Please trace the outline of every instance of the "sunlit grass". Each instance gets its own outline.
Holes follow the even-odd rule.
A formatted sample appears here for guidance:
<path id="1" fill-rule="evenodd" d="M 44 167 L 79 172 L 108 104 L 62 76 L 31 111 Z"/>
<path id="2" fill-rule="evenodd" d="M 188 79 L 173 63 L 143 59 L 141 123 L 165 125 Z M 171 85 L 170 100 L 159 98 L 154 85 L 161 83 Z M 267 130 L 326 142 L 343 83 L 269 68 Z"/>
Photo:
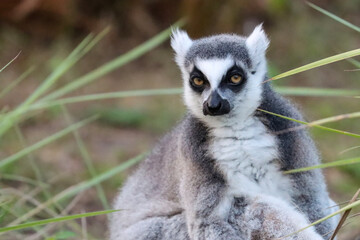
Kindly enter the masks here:
<path id="1" fill-rule="evenodd" d="M 106 211 L 101 211 L 85 213 L 81 214 L 70 215 L 66 216 L 53 218 L 36 221 L 15 225 L 17 226 L 12 226 L 1 228 L 0 229 L 0 233 L 27 228 L 53 223 L 65 221 L 87 217 L 98 216 L 98 215 L 109 214 L 117 211 L 119 210 L 104 210 Z"/>

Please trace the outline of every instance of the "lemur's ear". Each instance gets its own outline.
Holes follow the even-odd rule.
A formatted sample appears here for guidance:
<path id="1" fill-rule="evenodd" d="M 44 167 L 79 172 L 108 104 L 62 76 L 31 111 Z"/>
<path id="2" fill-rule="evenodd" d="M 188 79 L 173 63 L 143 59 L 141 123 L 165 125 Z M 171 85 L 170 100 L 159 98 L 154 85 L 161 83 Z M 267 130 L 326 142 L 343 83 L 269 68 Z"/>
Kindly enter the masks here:
<path id="1" fill-rule="evenodd" d="M 175 59 L 177 63 L 180 67 L 183 66 L 185 57 L 187 52 L 191 46 L 193 42 L 185 31 L 180 30 L 180 29 L 177 28 L 172 30 L 171 43 L 171 45 L 176 54 Z"/>
<path id="2" fill-rule="evenodd" d="M 246 40 L 246 45 L 248 49 L 252 59 L 254 59 L 255 64 L 257 64 L 265 57 L 266 49 L 267 49 L 269 44 L 269 40 L 266 35 L 262 27 L 262 24 L 259 24 L 248 37 Z"/>

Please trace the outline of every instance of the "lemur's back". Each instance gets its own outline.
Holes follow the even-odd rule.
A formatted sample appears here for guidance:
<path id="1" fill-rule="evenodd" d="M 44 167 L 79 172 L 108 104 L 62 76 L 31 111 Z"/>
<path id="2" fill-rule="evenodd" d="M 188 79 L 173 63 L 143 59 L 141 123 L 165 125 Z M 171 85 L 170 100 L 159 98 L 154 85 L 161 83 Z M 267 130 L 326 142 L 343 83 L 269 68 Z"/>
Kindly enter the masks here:
<path id="1" fill-rule="evenodd" d="M 177 163 L 177 144 L 178 138 L 181 134 L 181 124 L 170 133 L 169 133 L 158 143 L 153 151 L 149 155 L 140 165 L 136 171 L 128 178 L 115 201 L 114 207 L 117 209 L 123 209 L 125 210 L 118 215 L 124 218 L 120 221 L 117 220 L 119 225 L 124 226 L 130 225 L 135 221 L 140 220 L 136 217 L 141 213 L 135 215 L 133 221 L 131 216 L 136 212 L 149 212 L 147 213 L 142 213 L 145 217 L 153 211 L 156 212 L 165 210 L 165 201 L 173 201 L 174 203 L 178 202 L 178 194 L 175 190 L 178 184 L 177 180 L 174 176 L 176 173 L 175 167 Z M 152 202 L 150 204 L 146 204 L 152 200 L 159 203 L 159 206 Z M 157 211 L 151 208 L 158 208 Z"/>
<path id="2" fill-rule="evenodd" d="M 286 175 L 282 172 L 286 170 L 318 164 L 319 160 L 316 148 L 305 129 L 294 129 L 300 124 L 256 110 L 258 108 L 297 119 L 302 119 L 301 115 L 292 104 L 272 90 L 269 83 L 263 83 L 266 72 L 265 52 L 268 40 L 259 26 L 247 39 L 232 35 L 221 35 L 193 41 L 183 32 L 175 32 L 172 43 L 177 55 L 176 60 L 182 71 L 184 79 L 185 102 L 190 111 L 183 121 L 161 140 L 152 152 L 125 184 L 115 202 L 115 208 L 123 210 L 113 214 L 110 221 L 110 240 L 135 239 L 170 239 L 174 240 L 197 239 L 213 240 L 218 239 L 273 239 L 283 237 L 332 212 L 328 207 L 332 205 L 320 170 Z M 334 229 L 336 222 L 333 218 L 295 235 L 292 239 L 306 240 L 311 239 L 322 239 L 321 235 Z"/>

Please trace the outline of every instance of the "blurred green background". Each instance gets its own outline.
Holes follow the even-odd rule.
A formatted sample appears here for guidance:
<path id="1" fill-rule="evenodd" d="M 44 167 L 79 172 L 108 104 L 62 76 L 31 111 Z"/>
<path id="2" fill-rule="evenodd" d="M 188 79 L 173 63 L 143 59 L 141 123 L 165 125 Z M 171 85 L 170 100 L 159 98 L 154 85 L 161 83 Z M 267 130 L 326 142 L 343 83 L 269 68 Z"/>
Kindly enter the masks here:
<path id="1" fill-rule="evenodd" d="M 269 0 L 238 0 L 216 1 L 194 0 L 173 1 L 169 0 L 16 0 L 1 0 L 0 5 L 0 69 L 21 51 L 19 57 L 0 74 L 0 92 L 31 67 L 35 67 L 34 71 L 6 96 L 0 99 L 0 111 L 11 110 L 27 98 L 77 45 L 91 32 L 98 33 L 110 25 L 111 30 L 80 62 L 63 76 L 51 89 L 56 89 L 137 46 L 168 27 L 182 17 L 188 18 L 184 28 L 194 38 L 217 33 L 230 32 L 246 35 L 250 33 L 256 25 L 262 22 L 271 42 L 267 55 L 269 64 L 269 77 L 323 58 L 360 47 L 359 33 L 314 10 L 303 1 Z M 85 102 L 67 105 L 68 116 L 75 122 L 94 114 L 100 114 L 99 119 L 80 129 L 80 136 L 97 173 L 102 172 L 117 165 L 134 156 L 150 149 L 160 137 L 180 120 L 185 111 L 180 94 L 166 96 L 134 97 Z M 75 138 L 71 134 L 36 151 L 17 162 L 0 170 L 0 189 L 13 189 L 25 195 L 14 194 L 14 199 L 18 200 L 29 194 L 39 202 L 25 201 L 16 211 L 20 215 L 64 189 L 91 177 Z M 173 54 L 168 41 L 140 58 L 106 75 L 74 92 L 70 96 L 139 89 L 169 88 L 182 87 L 180 72 L 173 61 Z M 0 138 L 0 160 L 70 125 L 61 106 L 56 106 L 44 111 L 37 112 Z M 360 67 L 346 61 L 342 61 L 273 82 L 279 86 L 295 86 L 342 89 L 360 89 Z M 346 113 L 359 111 L 359 99 L 347 97 L 291 97 L 303 111 L 308 121 Z M 310 129 L 325 162 L 360 156 L 359 139 L 315 129 Z M 339 202 L 348 201 L 360 186 L 360 165 L 351 165 L 345 167 L 324 169 L 332 198 Z M 356 0 L 321 0 L 313 3 L 356 25 L 360 26 L 360 2 Z M 85 239 L 69 232 L 66 224 L 59 224 L 38 237 L 33 229 L 4 235 L 4 239 Z M 94 187 L 79 195 L 68 213 L 76 213 L 100 210 L 103 206 Z M 106 215 L 90 218 L 86 222 L 89 239 L 104 239 L 106 235 Z M 111 202 L 121 184 L 131 170 L 121 173 L 103 182 L 102 187 L 106 198 Z M 339 239 L 354 239 L 360 236 L 360 216 L 347 219 L 349 223 L 340 232 Z M 331 123 L 326 126 L 360 134 L 359 120 L 354 118 Z M 33 195 L 35 186 L 20 180 L 19 176 L 38 180 L 40 175 L 43 182 L 50 184 L 47 196 L 40 191 Z M 0 213 L 0 226 L 4 226 L 13 220 L 5 210 Z M 66 201 L 53 208 L 58 212 L 70 204 Z M 46 218 L 46 213 L 38 213 L 32 220 Z"/>

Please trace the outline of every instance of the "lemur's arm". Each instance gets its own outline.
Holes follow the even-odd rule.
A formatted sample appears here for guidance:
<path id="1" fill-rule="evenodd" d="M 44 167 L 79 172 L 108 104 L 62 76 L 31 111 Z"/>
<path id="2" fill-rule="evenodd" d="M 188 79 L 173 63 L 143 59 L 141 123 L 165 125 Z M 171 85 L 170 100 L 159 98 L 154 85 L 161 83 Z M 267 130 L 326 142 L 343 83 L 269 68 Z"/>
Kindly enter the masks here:
<path id="1" fill-rule="evenodd" d="M 277 135 L 282 168 L 283 171 L 305 167 L 316 165 L 320 163 L 319 157 L 315 146 L 306 129 L 297 129 L 301 124 L 272 115 L 268 114 L 260 114 L 265 118 L 264 123 L 270 130 Z M 292 193 L 293 202 L 299 207 L 300 211 L 304 212 L 311 223 L 337 210 L 330 207 L 332 201 L 329 197 L 321 170 L 318 169 L 289 175 L 293 179 L 294 189 Z M 264 84 L 263 101 L 259 108 L 272 112 L 293 118 L 299 120 L 303 120 L 302 116 L 299 112 L 290 102 L 274 92 L 268 84 Z M 334 229 L 337 221 L 333 218 L 316 225 L 317 231 L 321 234 L 326 234 Z"/>
<path id="2" fill-rule="evenodd" d="M 180 194 L 183 205 L 185 211 L 187 226 L 190 238 L 196 240 L 216 240 L 220 239 L 235 240 L 240 240 L 242 239 L 225 218 L 219 214 L 219 206 L 224 202 L 226 187 L 224 178 L 215 167 L 214 160 L 207 155 L 207 142 L 206 129 L 201 123 L 194 119 L 190 119 L 187 123 L 192 131 L 187 131 L 187 135 L 183 137 L 181 149 L 182 157 L 183 161 L 182 166 L 182 172 L 180 178 Z"/>
<path id="3" fill-rule="evenodd" d="M 332 200 L 329 197 L 324 178 L 320 169 L 290 174 L 290 176 L 294 185 L 294 189 L 292 195 L 293 201 L 299 208 L 302 212 L 306 213 L 309 221 L 313 222 L 326 216 L 337 210 L 337 208 L 330 208 Z M 308 134 L 305 130 L 301 130 L 289 133 L 290 136 L 284 137 L 283 142 L 286 140 L 288 145 L 291 141 L 293 146 L 288 148 L 292 153 L 291 155 L 286 153 L 284 149 L 282 150 L 284 157 L 287 161 L 285 170 L 295 169 L 320 164 L 319 157 L 315 146 Z M 317 232 L 323 235 L 331 233 L 336 227 L 338 217 L 334 217 L 316 225 Z"/>
<path id="4" fill-rule="evenodd" d="M 302 184 L 296 183 L 296 188 L 299 189 L 301 188 L 297 193 L 293 195 L 293 200 L 301 211 L 305 213 L 311 223 L 320 219 L 338 210 L 338 207 L 333 205 L 333 201 L 328 197 L 328 193 L 323 189 L 314 186 L 310 187 L 306 187 L 302 188 Z M 323 236 L 331 236 L 331 234 L 335 229 L 339 219 L 339 215 L 331 218 L 316 225 L 315 226 L 318 233 Z M 295 181 L 301 181 L 299 176 L 294 177 Z M 313 183 L 307 183 L 310 184 L 317 184 L 314 180 Z"/>
<path id="5" fill-rule="evenodd" d="M 214 240 L 221 239 L 238 240 L 242 239 L 237 234 L 233 227 L 219 213 L 219 205 L 221 205 L 224 195 L 223 191 L 225 187 L 223 181 L 215 176 L 211 176 L 197 172 L 192 172 L 187 171 L 182 180 L 180 194 L 185 207 L 185 211 L 187 226 L 190 238 L 196 240 Z"/>

